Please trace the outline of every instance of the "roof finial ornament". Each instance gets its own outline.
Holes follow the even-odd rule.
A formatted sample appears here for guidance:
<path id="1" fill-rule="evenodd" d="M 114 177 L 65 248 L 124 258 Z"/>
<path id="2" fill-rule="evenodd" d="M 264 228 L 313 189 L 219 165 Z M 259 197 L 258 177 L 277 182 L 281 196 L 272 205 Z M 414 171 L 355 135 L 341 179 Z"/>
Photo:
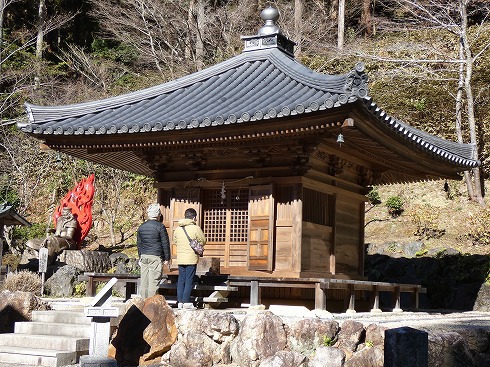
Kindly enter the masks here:
<path id="1" fill-rule="evenodd" d="M 271 6 L 263 9 L 260 15 L 265 22 L 264 26 L 261 27 L 258 31 L 258 35 L 270 35 L 280 33 L 280 28 L 275 24 L 279 17 L 279 11 Z"/>

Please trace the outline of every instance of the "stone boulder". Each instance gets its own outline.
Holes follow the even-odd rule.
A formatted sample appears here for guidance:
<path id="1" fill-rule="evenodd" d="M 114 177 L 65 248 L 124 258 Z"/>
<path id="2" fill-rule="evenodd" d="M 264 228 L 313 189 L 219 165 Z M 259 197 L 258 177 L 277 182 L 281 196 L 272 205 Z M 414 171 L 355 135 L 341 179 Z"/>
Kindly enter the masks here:
<path id="1" fill-rule="evenodd" d="M 287 337 L 285 327 L 281 318 L 268 311 L 252 312 L 245 316 L 242 322 L 237 337 L 231 342 L 231 351 L 232 361 L 242 367 L 258 367 L 262 361 L 268 357 L 273 356 L 278 352 L 286 349 L 287 345 Z"/>
<path id="2" fill-rule="evenodd" d="M 14 326 L 15 322 L 26 321 L 31 321 L 31 316 L 33 310 L 46 310 L 50 309 L 49 304 L 40 298 L 29 292 L 25 292 L 17 291 L 13 292 L 5 290 L 0 293 L 0 333 L 10 333 L 14 332 Z"/>
<path id="3" fill-rule="evenodd" d="M 438 333 L 428 332 L 428 348 L 429 366 L 434 367 L 468 367 L 475 366 L 475 361 L 467 342 L 459 333 L 453 332 L 448 332 Z"/>
<path id="4" fill-rule="evenodd" d="M 326 346 L 322 346 L 317 348 L 316 352 L 313 358 L 311 358 L 308 364 L 308 367 L 323 367 L 327 366 L 332 367 L 343 367 L 345 362 L 346 354 L 340 349 L 333 347 Z"/>
<path id="5" fill-rule="evenodd" d="M 308 358 L 300 353 L 293 352 L 289 351 L 280 351 L 275 354 L 276 355 L 265 358 L 260 364 L 259 367 L 308 367 Z"/>
<path id="6" fill-rule="evenodd" d="M 479 290 L 473 307 L 473 311 L 488 312 L 490 311 L 490 284 L 486 282 L 481 285 L 481 286 Z"/>
<path id="7" fill-rule="evenodd" d="M 64 250 L 58 257 L 58 261 L 74 267 L 84 272 L 107 272 L 111 268 L 112 264 L 108 252 L 85 250 Z"/>
<path id="8" fill-rule="evenodd" d="M 139 298 L 129 301 L 126 305 L 126 309 L 119 323 L 118 329 L 111 341 L 109 348 L 109 357 L 115 358 L 119 365 L 138 366 L 149 365 L 154 364 L 160 361 L 162 355 L 168 351 L 177 339 L 177 330 L 174 312 L 167 303 L 164 297 L 159 294 L 150 298 L 144 299 Z"/>
<path id="9" fill-rule="evenodd" d="M 295 321 L 288 325 L 288 345 L 290 350 L 298 352 L 308 356 L 313 355 L 316 349 L 321 346 L 325 345 L 325 343 L 334 341 L 339 330 L 339 326 L 338 322 L 331 320 L 324 320 L 313 318 L 306 318 Z"/>
<path id="10" fill-rule="evenodd" d="M 76 268 L 69 265 L 65 265 L 60 268 L 52 275 L 48 278 L 44 285 L 45 293 L 50 296 L 55 297 L 69 297 L 73 295 L 74 287 L 78 280 L 78 276 L 81 272 Z"/>
<path id="11" fill-rule="evenodd" d="M 365 341 L 366 344 L 370 344 L 372 346 L 384 347 L 385 332 L 387 328 L 377 324 L 370 324 L 364 329 L 366 330 Z"/>
<path id="12" fill-rule="evenodd" d="M 359 322 L 351 320 L 347 320 L 342 323 L 337 342 L 334 346 L 342 350 L 346 353 L 346 358 L 350 359 L 352 355 L 356 350 L 358 346 L 365 337 L 365 330 L 363 324 Z"/>
<path id="13" fill-rule="evenodd" d="M 212 311 L 201 310 L 197 311 L 182 310 L 178 310 L 176 314 L 176 323 L 178 327 L 178 334 L 177 341 L 171 349 L 164 359 L 169 365 L 177 367 L 193 366 L 214 366 L 218 364 L 227 364 L 231 363 L 230 346 L 233 339 L 237 336 L 239 328 L 239 324 L 235 317 L 230 313 L 219 313 Z"/>
<path id="14" fill-rule="evenodd" d="M 376 347 L 366 347 L 361 350 L 353 354 L 351 358 L 345 362 L 344 367 L 384 367 L 384 352 L 382 348 Z"/>

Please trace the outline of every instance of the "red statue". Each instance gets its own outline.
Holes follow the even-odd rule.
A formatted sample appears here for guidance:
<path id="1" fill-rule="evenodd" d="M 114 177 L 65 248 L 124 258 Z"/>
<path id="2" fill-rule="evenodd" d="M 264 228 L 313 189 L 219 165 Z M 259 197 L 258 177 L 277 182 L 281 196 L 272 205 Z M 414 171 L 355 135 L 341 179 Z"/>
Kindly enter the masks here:
<path id="1" fill-rule="evenodd" d="M 94 181 L 95 175 L 93 174 L 87 178 L 82 180 L 70 191 L 69 191 L 61 201 L 60 205 L 56 208 L 53 220 L 54 222 L 54 226 L 56 229 L 58 220 L 62 215 L 62 210 L 66 207 L 70 208 L 72 213 L 78 221 L 78 226 L 75 232 L 73 239 L 76 243 L 77 249 L 80 249 L 83 240 L 90 230 L 92 223 L 92 208 L 94 192 Z"/>

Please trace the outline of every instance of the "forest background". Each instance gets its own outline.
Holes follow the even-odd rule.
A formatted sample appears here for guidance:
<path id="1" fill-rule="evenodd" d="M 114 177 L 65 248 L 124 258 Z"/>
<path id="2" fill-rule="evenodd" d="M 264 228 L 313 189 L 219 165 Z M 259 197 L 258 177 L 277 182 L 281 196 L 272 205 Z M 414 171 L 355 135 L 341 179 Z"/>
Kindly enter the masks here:
<path id="1" fill-rule="evenodd" d="M 369 95 L 392 116 L 428 132 L 450 140 L 477 144 L 481 168 L 464 174 L 461 181 L 393 185 L 373 188 L 366 206 L 366 242 L 377 244 L 423 240 L 427 246 L 457 249 L 463 253 L 489 254 L 490 245 L 490 210 L 484 199 L 489 160 L 490 80 L 490 2 L 486 0 L 336 0 L 246 1 L 200 0 L 0 0 L 0 204 L 7 203 L 32 223 L 32 227 L 6 228 L 4 241 L 15 252 L 20 251 L 27 238 L 43 237 L 52 224 L 53 211 L 60 200 L 81 178 L 95 172 L 96 186 L 93 210 L 94 223 L 85 244 L 90 248 L 134 249 L 136 228 L 145 220 L 145 207 L 157 197 L 151 179 L 98 165 L 49 150 L 39 141 L 31 139 L 19 132 L 15 123 L 26 120 L 24 101 L 41 105 L 62 105 L 106 98 L 167 82 L 225 60 L 243 51 L 240 35 L 255 35 L 264 22 L 260 18 L 260 11 L 270 5 L 279 9 L 281 16 L 278 23 L 283 33 L 297 43 L 295 57 L 306 66 L 320 73 L 347 73 L 360 61 L 364 62 L 370 79 Z M 392 215 L 397 206 L 401 215 Z"/>

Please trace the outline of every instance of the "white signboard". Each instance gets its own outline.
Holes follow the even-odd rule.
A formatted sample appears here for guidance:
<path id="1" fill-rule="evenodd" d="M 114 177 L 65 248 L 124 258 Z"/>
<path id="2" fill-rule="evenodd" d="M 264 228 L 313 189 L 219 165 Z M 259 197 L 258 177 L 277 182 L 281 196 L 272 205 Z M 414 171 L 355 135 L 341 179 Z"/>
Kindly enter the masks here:
<path id="1" fill-rule="evenodd" d="M 41 247 L 39 250 L 39 273 L 44 273 L 47 271 L 48 253 L 48 249 L 45 247 Z"/>

